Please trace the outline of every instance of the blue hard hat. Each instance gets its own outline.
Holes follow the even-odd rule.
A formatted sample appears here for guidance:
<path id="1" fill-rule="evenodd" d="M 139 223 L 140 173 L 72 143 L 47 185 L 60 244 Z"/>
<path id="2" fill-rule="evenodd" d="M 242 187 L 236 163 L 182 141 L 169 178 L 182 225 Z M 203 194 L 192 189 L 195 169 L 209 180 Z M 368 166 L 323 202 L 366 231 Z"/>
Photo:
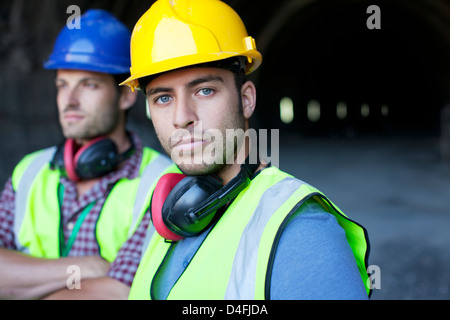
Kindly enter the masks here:
<path id="1" fill-rule="evenodd" d="M 48 59 L 44 64 L 44 68 L 49 69 L 70 69 L 91 71 L 112 74 L 122 74 L 130 72 L 130 47 L 131 33 L 126 26 L 110 13 L 104 10 L 96 9 L 90 9 L 80 17 L 80 28 L 69 29 L 67 24 L 63 29 L 58 36 L 54 45 L 53 51 Z"/>

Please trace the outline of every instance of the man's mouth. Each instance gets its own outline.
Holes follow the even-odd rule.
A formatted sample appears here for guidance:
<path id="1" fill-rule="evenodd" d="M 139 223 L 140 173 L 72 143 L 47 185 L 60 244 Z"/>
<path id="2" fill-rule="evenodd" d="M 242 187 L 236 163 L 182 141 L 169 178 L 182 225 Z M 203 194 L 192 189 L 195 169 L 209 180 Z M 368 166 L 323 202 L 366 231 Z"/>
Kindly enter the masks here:
<path id="1" fill-rule="evenodd" d="M 205 144 L 204 140 L 200 138 L 198 139 L 193 137 L 183 138 L 180 137 L 179 141 L 174 144 L 172 149 L 174 149 L 179 152 L 181 151 L 184 152 L 191 152 L 191 151 L 201 147 Z"/>
<path id="2" fill-rule="evenodd" d="M 82 114 L 74 112 L 65 112 L 63 116 L 66 121 L 73 122 L 78 121 L 83 119 L 85 117 Z"/>

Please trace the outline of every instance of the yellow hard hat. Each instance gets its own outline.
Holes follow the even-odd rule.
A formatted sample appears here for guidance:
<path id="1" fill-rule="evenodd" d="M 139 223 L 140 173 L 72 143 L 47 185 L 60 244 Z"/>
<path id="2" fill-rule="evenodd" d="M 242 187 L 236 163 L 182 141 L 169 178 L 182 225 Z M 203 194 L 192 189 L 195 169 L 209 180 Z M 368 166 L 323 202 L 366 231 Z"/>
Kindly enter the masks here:
<path id="1" fill-rule="evenodd" d="M 158 0 L 151 7 L 138 21 L 132 33 L 131 46 L 131 76 L 121 85 L 127 85 L 134 89 L 139 87 L 138 79 L 183 67 L 226 59 L 232 57 L 243 56 L 247 58 L 246 75 L 257 69 L 261 63 L 263 57 L 256 49 L 255 40 L 249 36 L 241 19 L 231 7 L 219 0 Z"/>

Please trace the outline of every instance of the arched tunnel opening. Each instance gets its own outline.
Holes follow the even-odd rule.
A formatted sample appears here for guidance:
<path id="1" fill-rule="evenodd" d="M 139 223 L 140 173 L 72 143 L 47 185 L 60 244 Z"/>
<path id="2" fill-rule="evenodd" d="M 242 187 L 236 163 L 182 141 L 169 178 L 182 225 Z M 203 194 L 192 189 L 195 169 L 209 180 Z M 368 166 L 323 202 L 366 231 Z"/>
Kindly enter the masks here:
<path id="1" fill-rule="evenodd" d="M 308 136 L 352 137 L 362 135 L 418 134 L 438 137 L 440 132 L 440 113 L 448 98 L 449 47 L 441 32 L 428 20 L 425 0 L 410 6 L 407 2 L 386 2 L 380 5 L 380 29 L 369 29 L 366 22 L 371 15 L 367 13 L 368 3 L 359 1 L 310 1 L 281 24 L 283 25 L 264 47 L 264 62 L 257 75 L 258 93 L 258 125 L 265 128 L 279 128 L 282 133 L 298 133 Z"/>

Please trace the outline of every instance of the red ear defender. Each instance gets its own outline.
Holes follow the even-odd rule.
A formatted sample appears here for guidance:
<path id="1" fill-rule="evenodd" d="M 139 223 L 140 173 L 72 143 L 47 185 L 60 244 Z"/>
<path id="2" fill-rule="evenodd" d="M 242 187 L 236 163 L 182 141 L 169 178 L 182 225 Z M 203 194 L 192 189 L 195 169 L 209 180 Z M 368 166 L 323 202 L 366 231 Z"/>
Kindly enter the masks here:
<path id="1" fill-rule="evenodd" d="M 89 168 L 97 169 L 98 165 L 96 162 L 97 158 L 101 160 L 104 159 L 108 159 L 107 154 L 110 158 L 116 158 L 117 149 L 112 141 L 104 137 L 97 137 L 81 147 L 72 139 L 67 139 L 64 146 L 64 165 L 68 176 L 70 180 L 77 182 L 81 180 L 91 178 L 98 175 L 96 174 L 86 173 L 86 165 Z M 100 153 L 100 157 L 92 157 L 98 149 Z M 106 151 L 101 149 L 99 146 L 103 145 L 106 144 Z M 114 166 L 116 161 L 117 160 L 113 159 L 110 166 Z M 99 176 L 104 173 L 100 170 Z M 109 151 L 113 152 L 109 156 Z M 105 172 L 109 170 L 109 167 Z"/>
<path id="2" fill-rule="evenodd" d="M 194 237 L 206 230 L 212 224 L 220 218 L 228 204 L 232 201 L 249 185 L 253 171 L 257 168 L 258 164 L 249 164 L 245 163 L 241 165 L 241 171 L 230 181 L 223 187 L 221 178 L 215 175 L 195 176 L 192 175 L 188 176 L 174 173 L 163 175 L 156 185 L 152 198 L 151 209 L 151 215 L 153 224 L 157 232 L 163 237 L 168 240 L 177 241 L 189 237 Z"/>
<path id="3" fill-rule="evenodd" d="M 101 141 L 105 141 L 107 138 L 101 136 L 92 140 L 80 147 L 78 151 L 74 155 L 74 160 L 73 160 L 76 165 L 77 167 L 80 159 L 80 158 L 86 150 L 87 150 L 92 146 L 96 144 Z"/>
<path id="4" fill-rule="evenodd" d="M 74 181 L 78 181 L 80 180 L 75 170 L 75 164 L 74 157 L 76 150 L 76 142 L 72 139 L 67 139 L 64 146 L 64 151 L 63 155 L 64 159 L 64 164 L 67 174 L 70 180 Z"/>
<path id="5" fill-rule="evenodd" d="M 162 209 L 165 201 L 167 197 L 176 184 L 182 180 L 186 175 L 175 173 L 169 173 L 161 177 L 156 186 L 152 197 L 151 210 L 152 221 L 155 228 L 158 233 L 167 240 L 178 241 L 185 238 L 172 232 L 165 224 L 163 220 L 162 213 Z"/>

